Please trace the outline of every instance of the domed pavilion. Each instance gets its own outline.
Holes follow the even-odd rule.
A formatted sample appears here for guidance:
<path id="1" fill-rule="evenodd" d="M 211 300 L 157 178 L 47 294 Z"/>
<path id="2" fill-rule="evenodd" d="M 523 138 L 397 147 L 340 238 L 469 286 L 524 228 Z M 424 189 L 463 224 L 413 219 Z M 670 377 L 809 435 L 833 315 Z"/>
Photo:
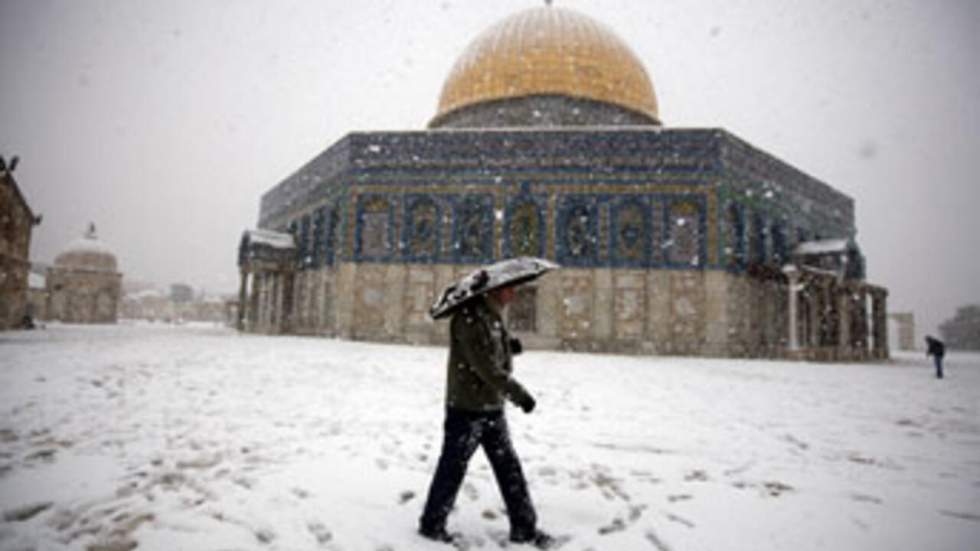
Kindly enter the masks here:
<path id="1" fill-rule="evenodd" d="M 448 329 L 427 315 L 440 290 L 477 266 L 518 255 L 547 257 L 564 268 L 522 289 L 506 316 L 528 347 L 650 354 L 805 358 L 832 360 L 887 357 L 886 290 L 864 281 L 864 258 L 857 245 L 853 199 L 720 128 L 674 129 L 663 127 L 654 85 L 639 56 L 610 29 L 585 14 L 548 5 L 517 13 L 489 27 L 463 51 L 447 77 L 428 129 L 419 131 L 352 132 L 262 195 L 258 229 L 244 231 L 240 245 L 240 329 L 253 332 L 326 335 L 375 341 L 445 343 Z"/>
<path id="2" fill-rule="evenodd" d="M 116 323 L 121 292 L 121 274 L 118 269 L 116 257 L 105 243 L 98 239 L 94 223 L 82 236 L 68 244 L 62 252 L 55 258 L 54 265 L 48 269 L 45 285 L 47 300 L 45 311 L 48 319 L 72 323 Z"/>

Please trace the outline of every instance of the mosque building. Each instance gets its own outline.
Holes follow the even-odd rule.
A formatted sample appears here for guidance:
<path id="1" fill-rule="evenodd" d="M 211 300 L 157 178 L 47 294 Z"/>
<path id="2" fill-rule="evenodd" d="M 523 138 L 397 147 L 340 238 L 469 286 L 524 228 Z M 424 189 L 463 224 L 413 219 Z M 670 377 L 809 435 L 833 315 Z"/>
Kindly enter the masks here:
<path id="1" fill-rule="evenodd" d="M 54 260 L 54 265 L 47 268 L 45 280 L 44 305 L 39 311 L 43 311 L 45 319 L 73 323 L 116 323 L 122 287 L 122 274 L 118 272 L 116 257 L 108 246 L 97 237 L 95 225 L 90 223 L 88 230 L 79 238 L 71 242 Z"/>
<path id="2" fill-rule="evenodd" d="M 425 131 L 351 132 L 263 195 L 257 229 L 244 231 L 239 248 L 240 288 L 239 328 L 248 332 L 321 335 L 386 342 L 446 343 L 448 327 L 429 318 L 428 310 L 443 288 L 478 266 L 514 256 L 540 256 L 559 262 L 564 268 L 522 288 L 507 315 L 510 327 L 532 348 L 685 355 L 850 360 L 888 357 L 886 290 L 865 281 L 865 261 L 856 241 L 854 200 L 721 128 L 664 128 L 651 79 L 638 57 L 606 26 L 573 10 L 544 5 L 514 14 L 481 33 L 460 56 L 445 81 L 435 114 Z"/>

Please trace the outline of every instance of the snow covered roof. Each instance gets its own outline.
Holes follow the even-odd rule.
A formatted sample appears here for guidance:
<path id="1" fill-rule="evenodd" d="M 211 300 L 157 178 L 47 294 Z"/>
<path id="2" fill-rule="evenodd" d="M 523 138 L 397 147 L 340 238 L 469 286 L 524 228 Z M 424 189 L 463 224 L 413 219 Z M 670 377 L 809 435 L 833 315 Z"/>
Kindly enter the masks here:
<path id="1" fill-rule="evenodd" d="M 296 248 L 295 238 L 292 234 L 260 229 L 252 229 L 245 232 L 250 243 L 267 245 L 274 248 L 281 249 Z"/>
<path id="2" fill-rule="evenodd" d="M 154 288 L 150 288 L 127 294 L 126 297 L 128 299 L 137 300 L 141 300 L 147 298 L 166 298 L 167 294 L 163 291 Z"/>
<path id="3" fill-rule="evenodd" d="M 81 237 L 70 242 L 65 248 L 63 252 L 66 253 L 70 252 L 77 253 L 90 253 L 114 256 L 112 250 L 103 242 L 95 238 Z"/>
<path id="4" fill-rule="evenodd" d="M 65 248 L 55 259 L 54 264 L 59 267 L 78 269 L 102 271 L 115 271 L 117 267 L 116 257 L 108 246 L 97 238 L 94 224 L 90 224 L 88 230 L 80 237 L 69 243 Z"/>
<path id="5" fill-rule="evenodd" d="M 834 253 L 841 253 L 846 252 L 849 243 L 849 239 L 830 239 L 826 240 L 809 241 L 798 244 L 794 250 L 795 254 L 802 255 L 814 255 Z"/>

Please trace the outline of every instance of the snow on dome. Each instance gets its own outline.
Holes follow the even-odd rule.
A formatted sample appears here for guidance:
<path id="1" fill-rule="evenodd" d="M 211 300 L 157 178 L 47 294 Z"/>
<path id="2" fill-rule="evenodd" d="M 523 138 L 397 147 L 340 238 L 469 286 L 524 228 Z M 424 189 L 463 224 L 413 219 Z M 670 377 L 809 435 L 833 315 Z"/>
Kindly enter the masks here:
<path id="1" fill-rule="evenodd" d="M 56 267 L 81 270 L 116 272 L 117 268 L 116 257 L 108 246 L 97 238 L 95 224 L 90 224 L 88 230 L 79 238 L 69 243 L 63 251 L 55 259 L 54 263 Z"/>
<path id="2" fill-rule="evenodd" d="M 609 28 L 587 16 L 567 9 L 546 6 L 524 10 L 500 21 L 479 35 L 457 60 L 444 84 L 434 120 L 463 107 L 496 100 L 537 95 L 562 95 L 614 104 L 642 113 L 659 122 L 658 105 L 651 80 L 643 65 L 627 45 Z"/>

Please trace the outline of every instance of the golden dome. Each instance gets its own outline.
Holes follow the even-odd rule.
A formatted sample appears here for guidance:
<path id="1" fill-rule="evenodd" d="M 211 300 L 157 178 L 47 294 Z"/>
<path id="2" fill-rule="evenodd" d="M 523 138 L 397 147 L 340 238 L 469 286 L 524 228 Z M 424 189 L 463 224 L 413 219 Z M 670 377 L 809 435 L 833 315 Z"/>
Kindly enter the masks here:
<path id="1" fill-rule="evenodd" d="M 609 103 L 640 112 L 659 122 L 658 107 L 651 80 L 642 64 L 625 43 L 609 29 L 591 18 L 570 10 L 548 6 L 529 9 L 510 16 L 487 29 L 472 42 L 456 62 L 443 86 L 435 120 L 459 108 L 488 101 L 537 95 L 563 95 Z"/>

